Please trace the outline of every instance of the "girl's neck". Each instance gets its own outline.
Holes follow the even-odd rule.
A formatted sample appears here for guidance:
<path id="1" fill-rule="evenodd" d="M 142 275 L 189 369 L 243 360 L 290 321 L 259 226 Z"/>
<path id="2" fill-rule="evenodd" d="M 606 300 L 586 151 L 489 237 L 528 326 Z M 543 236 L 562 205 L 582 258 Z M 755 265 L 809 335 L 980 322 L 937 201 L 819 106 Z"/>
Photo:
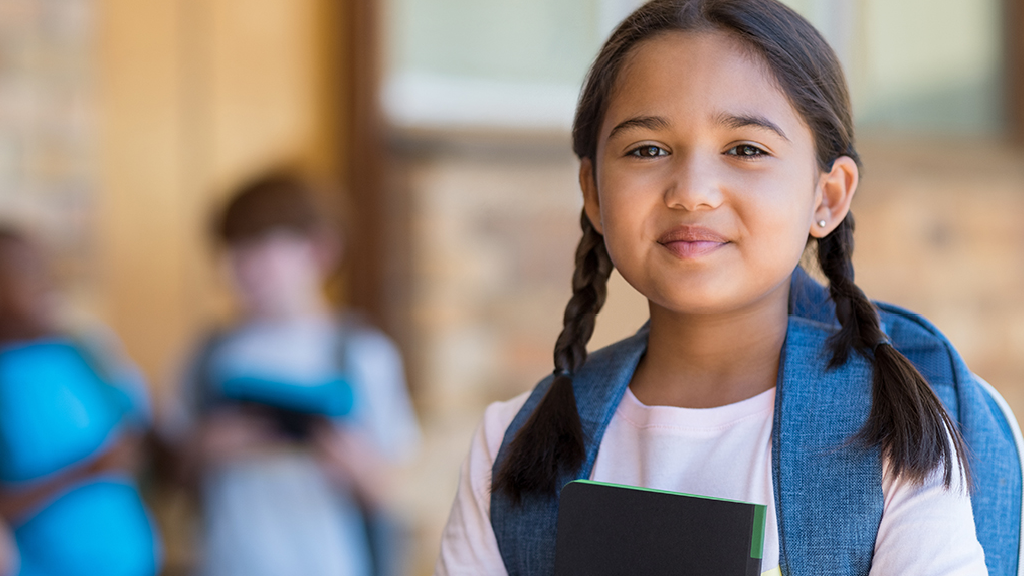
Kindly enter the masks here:
<path id="1" fill-rule="evenodd" d="M 652 304 L 648 348 L 633 377 L 630 386 L 634 394 L 643 404 L 704 408 L 726 405 L 752 397 L 775 386 L 788 322 L 788 286 L 763 301 L 741 311 L 718 315 L 682 315 Z"/>

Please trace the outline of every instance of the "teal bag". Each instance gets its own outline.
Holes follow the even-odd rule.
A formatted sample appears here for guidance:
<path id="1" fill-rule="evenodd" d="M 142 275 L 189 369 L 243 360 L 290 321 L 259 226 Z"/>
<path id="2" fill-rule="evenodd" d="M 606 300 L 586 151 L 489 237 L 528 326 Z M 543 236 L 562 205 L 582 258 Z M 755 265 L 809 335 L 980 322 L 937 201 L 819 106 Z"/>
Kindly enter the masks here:
<path id="1" fill-rule="evenodd" d="M 79 349 L 66 340 L 54 339 L 0 348 L 0 481 L 8 483 L 23 483 L 41 478 L 83 461 L 96 454 L 116 429 L 131 404 L 127 395 L 102 380 Z"/>
<path id="2" fill-rule="evenodd" d="M 155 531 L 135 486 L 126 479 L 110 476 L 90 480 L 67 491 L 13 531 L 21 557 L 21 569 L 17 576 L 152 576 L 158 572 L 160 552 Z"/>
<path id="3" fill-rule="evenodd" d="M 69 340 L 51 339 L 0 348 L 0 481 L 14 488 L 25 487 L 71 468 L 81 466 L 102 454 L 119 435 L 133 404 L 129 396 L 103 379 L 90 359 Z M 30 516 L 12 527 L 21 558 L 20 576 L 153 576 L 158 572 L 160 549 L 157 535 L 136 487 L 129 479 L 116 474 L 88 479 L 63 490 Z"/>

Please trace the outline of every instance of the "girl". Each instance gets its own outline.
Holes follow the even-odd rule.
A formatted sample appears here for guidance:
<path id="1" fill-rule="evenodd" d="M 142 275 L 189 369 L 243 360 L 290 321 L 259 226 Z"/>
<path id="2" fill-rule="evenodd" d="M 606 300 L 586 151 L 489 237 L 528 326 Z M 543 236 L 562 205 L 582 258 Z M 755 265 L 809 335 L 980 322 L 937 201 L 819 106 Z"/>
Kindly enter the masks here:
<path id="1" fill-rule="evenodd" d="M 810 24 L 776 0 L 654 0 L 623 21 L 599 53 L 580 97 L 573 132 L 584 202 L 572 295 L 554 351 L 555 371 L 531 393 L 489 407 L 461 473 L 459 490 L 442 541 L 437 574 L 551 574 L 558 495 L 563 483 L 578 478 L 747 501 L 769 506 L 763 569 L 772 574 L 986 574 L 986 557 L 975 531 L 962 436 L 924 378 L 888 339 L 918 337 L 931 344 L 946 342 L 922 320 L 888 307 L 880 313 L 853 282 L 851 202 L 859 176 L 847 88 L 836 56 Z M 613 265 L 649 301 L 650 321 L 637 335 L 588 357 L 586 349 Z M 808 245 L 815 245 L 831 303 L 797 266 Z M 951 350 L 946 363 L 967 374 Z M 1009 479 L 1020 499 L 1019 469 Z"/>

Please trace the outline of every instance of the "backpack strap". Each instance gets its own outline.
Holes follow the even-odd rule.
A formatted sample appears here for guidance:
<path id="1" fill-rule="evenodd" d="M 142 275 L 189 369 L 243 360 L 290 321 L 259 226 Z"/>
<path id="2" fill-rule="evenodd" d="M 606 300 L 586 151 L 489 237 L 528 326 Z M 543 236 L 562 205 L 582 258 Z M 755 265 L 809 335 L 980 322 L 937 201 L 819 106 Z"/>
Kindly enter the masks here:
<path id="1" fill-rule="evenodd" d="M 881 456 L 878 449 L 861 449 L 848 441 L 861 428 L 870 410 L 872 367 L 860 354 L 852 354 L 845 365 L 828 370 L 826 340 L 834 332 L 831 326 L 791 315 L 781 360 L 772 435 L 772 473 L 779 533 L 780 565 L 783 574 L 826 574 L 865 575 L 869 573 L 884 502 L 881 484 Z"/>
<path id="2" fill-rule="evenodd" d="M 359 333 L 373 329 L 362 313 L 349 311 L 339 314 L 336 318 L 337 328 L 336 332 L 337 341 L 335 349 L 337 370 L 341 373 L 350 375 L 350 368 L 352 363 L 350 359 L 352 341 Z"/>
<path id="3" fill-rule="evenodd" d="M 188 412 L 195 416 L 207 414 L 221 399 L 214 388 L 212 370 L 213 359 L 218 347 L 227 339 L 228 333 L 225 329 L 210 329 L 203 338 L 194 355 L 195 359 L 188 368 L 188 375 L 186 381 L 188 388 L 185 392 Z"/>
<path id="4" fill-rule="evenodd" d="M 980 489 L 971 495 L 978 538 L 985 550 L 986 562 L 990 575 L 1003 574 L 1007 576 L 1024 575 L 1024 547 L 1021 542 L 1021 520 L 1024 515 L 1021 508 L 1021 484 L 1020 454 L 1024 452 L 1024 439 L 1016 418 L 1005 399 L 989 384 L 979 377 L 974 378 L 984 394 L 984 398 L 992 408 L 992 419 L 1001 431 L 1012 434 L 1016 448 L 1015 454 L 1004 448 L 999 451 L 1010 456 L 1002 458 L 979 457 L 976 451 L 972 450 L 971 461 L 975 486 L 979 486 L 978 471 L 981 466 L 986 466 L 985 485 L 998 485 L 1002 492 L 985 497 L 979 497 Z M 995 417 L 997 408 L 1002 414 L 1002 418 Z M 986 470 L 993 465 L 998 469 L 994 472 Z"/>

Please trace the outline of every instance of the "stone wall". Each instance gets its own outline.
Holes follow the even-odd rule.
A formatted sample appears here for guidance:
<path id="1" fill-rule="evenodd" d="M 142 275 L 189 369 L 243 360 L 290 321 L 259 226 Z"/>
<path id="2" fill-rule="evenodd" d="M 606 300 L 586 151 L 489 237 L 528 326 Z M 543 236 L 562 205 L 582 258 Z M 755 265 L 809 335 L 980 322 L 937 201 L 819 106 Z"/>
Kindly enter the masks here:
<path id="1" fill-rule="evenodd" d="M 32 228 L 46 238 L 57 256 L 58 271 L 62 277 L 81 279 L 88 269 L 93 245 L 90 234 L 95 190 L 94 73 L 92 55 L 94 3 L 90 0 L 4 0 L 0 5 L 0 220 Z"/>

